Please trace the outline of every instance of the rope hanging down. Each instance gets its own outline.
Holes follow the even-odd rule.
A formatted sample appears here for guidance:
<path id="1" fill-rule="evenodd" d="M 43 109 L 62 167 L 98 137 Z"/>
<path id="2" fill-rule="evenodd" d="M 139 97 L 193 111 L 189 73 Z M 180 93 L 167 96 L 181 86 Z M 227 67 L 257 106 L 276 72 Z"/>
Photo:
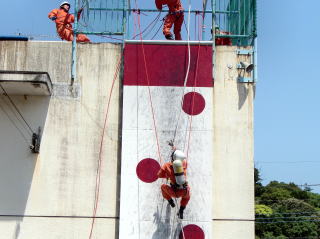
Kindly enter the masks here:
<path id="1" fill-rule="evenodd" d="M 90 230 L 89 239 L 91 239 L 92 238 L 95 221 L 98 207 L 99 203 L 100 190 L 101 178 L 101 170 L 103 161 L 102 160 L 103 145 L 105 133 L 105 131 L 107 127 L 107 123 L 109 112 L 111 99 L 114 87 L 114 85 L 118 76 L 121 66 L 121 61 L 122 57 L 120 55 L 118 62 L 115 74 L 113 80 L 108 99 L 107 107 L 105 116 L 103 129 L 100 143 L 99 154 L 98 165 L 96 175 L 95 192 L 95 196 L 93 214 L 91 226 Z"/>
<path id="2" fill-rule="evenodd" d="M 161 161 L 161 157 L 159 143 L 157 129 L 155 119 L 154 111 L 151 92 L 150 89 L 150 83 L 147 66 L 145 53 L 144 46 L 142 39 L 141 26 L 140 21 L 140 17 L 138 14 L 138 22 L 140 33 L 140 37 L 142 48 L 143 57 L 146 74 L 148 84 L 148 88 L 149 98 L 152 114 L 154 128 L 156 140 L 157 141 L 158 151 L 160 161 Z M 191 4 L 190 0 L 189 1 L 189 5 L 188 26 L 188 57 L 188 66 L 186 76 L 184 81 L 183 96 L 185 90 L 188 77 L 190 69 L 190 61 L 191 63 L 190 56 L 190 38 L 189 34 L 190 30 L 190 20 Z M 182 232 L 183 238 L 185 238 L 183 227 L 181 222 L 180 224 Z M 197 62 L 197 66 L 198 68 L 198 63 L 200 48 L 200 42 L 199 44 L 198 55 Z M 174 139 L 175 139 L 178 126 L 178 122 L 176 128 L 174 135 Z M 178 120 L 179 122 L 182 109 L 183 108 L 181 108 Z M 191 134 L 189 134 L 189 138 L 188 147 L 189 149 L 189 145 Z M 190 125 L 190 129 L 191 131 L 191 127 L 192 121 L 191 119 Z M 192 110 L 194 103 L 194 99 L 193 98 Z M 137 0 L 136 2 L 135 0 L 136 4 L 137 6 Z M 196 67 L 196 71 L 197 73 L 197 69 Z M 197 78 L 197 74 L 196 72 L 196 76 Z M 195 81 L 196 83 L 196 78 Z M 187 156 L 188 158 L 188 153 Z"/>
<path id="3" fill-rule="evenodd" d="M 159 159 L 161 166 L 163 163 L 163 161 L 161 156 L 160 147 L 158 136 L 157 127 L 156 125 L 155 114 L 152 97 L 150 86 L 150 82 L 146 59 L 145 50 L 142 37 L 141 28 L 140 16 L 138 13 L 138 25 L 140 33 L 139 35 L 140 37 L 142 49 L 144 63 L 148 85 L 148 92 L 150 105 L 152 114 L 153 124 L 155 135 L 157 146 L 157 151 Z M 137 1 L 135 1 L 136 5 L 137 7 Z"/>

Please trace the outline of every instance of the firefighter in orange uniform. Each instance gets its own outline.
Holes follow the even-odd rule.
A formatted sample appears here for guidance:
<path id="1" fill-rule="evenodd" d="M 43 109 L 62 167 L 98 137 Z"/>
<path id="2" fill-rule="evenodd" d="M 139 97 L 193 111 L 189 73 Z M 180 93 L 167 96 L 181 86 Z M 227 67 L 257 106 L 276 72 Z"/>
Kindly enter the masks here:
<path id="1" fill-rule="evenodd" d="M 180 0 L 155 0 L 156 7 L 161 11 L 163 5 L 167 5 L 169 9 L 169 13 L 166 15 L 163 29 L 163 33 L 168 40 L 173 40 L 173 36 L 170 30 L 174 24 L 174 30 L 175 40 L 182 40 L 181 35 L 181 29 L 183 22 L 184 18 L 184 14 L 182 5 Z"/>
<path id="2" fill-rule="evenodd" d="M 62 40 L 73 41 L 74 35 L 74 34 L 71 23 L 74 23 L 74 15 L 70 14 L 69 15 L 70 3 L 65 1 L 60 4 L 60 8 L 52 10 L 48 15 L 49 19 L 50 19 L 56 23 L 57 32 Z M 90 40 L 86 35 L 82 34 L 78 34 L 77 37 L 77 42 L 90 42 Z M 78 20 L 80 17 L 80 15 L 82 11 L 82 8 L 78 13 Z"/>
<path id="3" fill-rule="evenodd" d="M 187 164 L 185 155 L 182 151 L 176 150 L 173 146 L 174 151 L 171 156 L 171 162 L 168 162 L 163 165 L 162 166 L 158 173 L 158 178 L 164 178 L 169 179 L 170 185 L 166 184 L 162 184 L 161 187 L 162 194 L 165 199 L 167 199 L 171 207 L 175 207 L 175 204 L 172 198 L 181 198 L 180 207 L 178 214 L 179 218 L 183 220 L 183 214 L 184 210 L 190 199 L 190 188 L 186 180 L 186 174 Z"/>

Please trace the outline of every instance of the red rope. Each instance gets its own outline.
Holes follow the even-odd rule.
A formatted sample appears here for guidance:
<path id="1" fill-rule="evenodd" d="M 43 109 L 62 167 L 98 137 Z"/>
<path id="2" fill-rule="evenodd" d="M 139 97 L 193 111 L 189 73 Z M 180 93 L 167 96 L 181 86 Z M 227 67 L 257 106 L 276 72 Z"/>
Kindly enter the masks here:
<path id="1" fill-rule="evenodd" d="M 148 85 L 148 92 L 151 109 L 152 112 L 153 124 L 155 135 L 157 146 L 158 155 L 161 166 L 163 162 L 160 151 L 160 146 L 159 142 L 157 129 L 155 115 L 154 109 L 151 92 L 150 87 L 150 81 L 147 66 L 145 51 L 143 42 L 142 41 L 141 26 L 140 19 L 140 15 L 138 15 L 138 24 L 140 33 L 140 37 L 142 49 L 143 55 L 144 63 L 146 74 Z"/>
<path id="2" fill-rule="evenodd" d="M 107 122 L 110 106 L 111 98 L 114 86 L 116 80 L 121 67 L 121 62 L 122 56 L 120 56 L 119 59 L 115 74 L 113 80 L 108 99 L 107 107 L 105 117 L 104 123 L 103 130 L 100 143 L 99 154 L 98 165 L 96 177 L 95 194 L 95 198 L 94 205 L 93 214 L 90 232 L 89 239 L 91 239 L 92 238 L 93 230 L 99 202 L 100 191 L 101 177 L 101 170 L 103 161 L 102 160 L 103 145 L 105 133 L 105 131 L 107 127 Z"/>

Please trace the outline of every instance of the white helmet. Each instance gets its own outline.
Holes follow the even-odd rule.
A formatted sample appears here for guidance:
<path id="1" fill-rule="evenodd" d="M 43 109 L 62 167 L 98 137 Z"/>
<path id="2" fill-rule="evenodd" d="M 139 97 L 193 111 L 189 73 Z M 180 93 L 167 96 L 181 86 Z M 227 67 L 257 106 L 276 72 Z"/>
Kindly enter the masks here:
<path id="1" fill-rule="evenodd" d="M 71 6 L 69 2 L 67 1 L 65 1 L 61 3 L 60 6 L 61 7 L 64 5 L 69 5 L 69 8 Z"/>
<path id="2" fill-rule="evenodd" d="M 173 160 L 181 160 L 181 161 L 185 159 L 186 159 L 186 157 L 184 153 L 185 152 L 183 152 L 180 150 L 175 150 L 172 157 L 173 157 Z"/>

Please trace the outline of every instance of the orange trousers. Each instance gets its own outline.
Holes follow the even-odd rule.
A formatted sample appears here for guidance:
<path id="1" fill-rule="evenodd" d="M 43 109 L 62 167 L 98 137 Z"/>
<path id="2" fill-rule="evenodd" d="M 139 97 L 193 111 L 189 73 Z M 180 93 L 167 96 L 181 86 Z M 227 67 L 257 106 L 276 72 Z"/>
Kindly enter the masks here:
<path id="1" fill-rule="evenodd" d="M 161 185 L 161 190 L 162 194 L 165 199 L 169 200 L 173 197 L 174 198 L 180 198 L 181 196 L 181 200 L 180 205 L 185 207 L 188 203 L 190 199 L 190 190 L 189 186 L 185 189 L 178 189 L 174 190 L 173 188 L 166 184 L 162 184 L 164 185 Z"/>
<path id="2" fill-rule="evenodd" d="M 59 25 L 61 26 L 57 26 L 57 32 L 62 40 L 73 41 L 74 35 L 72 27 L 71 27 L 67 25 Z M 86 35 L 82 34 L 78 34 L 77 37 L 77 42 L 90 42 L 90 40 Z"/>
<path id="3" fill-rule="evenodd" d="M 167 15 L 164 22 L 163 33 L 166 37 L 166 35 L 170 35 L 171 33 L 170 31 L 173 25 L 174 25 L 174 30 L 175 40 L 182 40 L 181 35 L 181 28 L 183 23 L 184 17 L 184 13 L 182 12 L 175 12 L 167 14 Z"/>

